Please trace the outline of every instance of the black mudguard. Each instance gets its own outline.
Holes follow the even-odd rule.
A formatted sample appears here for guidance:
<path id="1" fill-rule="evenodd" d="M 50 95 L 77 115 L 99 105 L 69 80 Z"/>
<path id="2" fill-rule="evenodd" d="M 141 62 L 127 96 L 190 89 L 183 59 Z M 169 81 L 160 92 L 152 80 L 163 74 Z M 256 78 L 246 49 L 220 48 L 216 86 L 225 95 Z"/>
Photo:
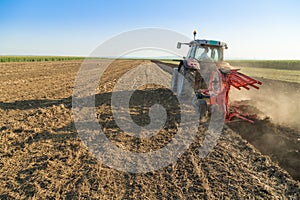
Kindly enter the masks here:
<path id="1" fill-rule="evenodd" d="M 178 70 L 179 72 L 182 66 L 187 69 L 189 69 L 189 67 L 186 60 L 180 60 L 180 62 L 178 66 Z"/>

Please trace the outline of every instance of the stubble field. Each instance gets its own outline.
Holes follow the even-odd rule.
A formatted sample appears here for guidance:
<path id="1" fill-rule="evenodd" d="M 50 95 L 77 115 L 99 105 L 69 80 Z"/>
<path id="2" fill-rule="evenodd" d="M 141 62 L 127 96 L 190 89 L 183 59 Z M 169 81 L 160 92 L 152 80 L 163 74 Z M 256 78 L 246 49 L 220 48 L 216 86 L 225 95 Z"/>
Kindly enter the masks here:
<path id="1" fill-rule="evenodd" d="M 245 198 L 276 199 L 298 199 L 300 191 L 299 174 L 296 169 L 299 165 L 299 132 L 296 126 L 285 123 L 280 125 L 274 120 L 263 118 L 268 115 L 264 107 L 255 101 L 260 98 L 254 98 L 249 94 L 247 102 L 235 95 L 235 100 L 247 109 L 259 111 L 261 115 L 254 125 L 237 122 L 224 127 L 223 133 L 214 149 L 206 158 L 200 159 L 198 151 L 205 136 L 207 124 L 200 125 L 195 140 L 184 154 L 175 162 L 163 168 L 147 173 L 135 174 L 119 171 L 109 167 L 93 156 L 79 138 L 72 117 L 72 97 L 74 82 L 82 61 L 61 61 L 57 62 L 20 62 L 0 63 L 0 92 L 0 199 L 39 199 L 43 198 L 52 199 L 62 198 L 67 199 L 178 199 L 212 199 L 225 197 L 237 199 Z M 110 106 L 110 100 L 114 86 L 119 78 L 131 69 L 142 64 L 150 67 L 145 73 L 155 73 L 163 79 L 171 78 L 158 65 L 149 61 L 139 60 L 116 60 L 105 72 L 100 81 L 97 90 L 95 105 L 99 123 L 107 137 L 116 145 L 126 150 L 140 153 L 157 150 L 167 144 L 176 135 L 176 106 L 170 105 L 170 101 L 177 102 L 171 91 L 163 88 L 159 85 L 147 85 L 134 92 L 130 102 L 131 107 L 130 111 L 133 121 L 142 126 L 149 123 L 148 111 L 151 105 L 158 102 L 167 108 L 168 118 L 162 130 L 150 139 L 138 139 L 123 132 L 115 123 Z M 288 148 L 284 154 L 274 153 L 276 145 L 281 149 Z M 272 86 L 276 84 L 269 80 L 265 80 L 264 84 Z M 102 67 L 104 61 L 97 60 L 98 66 Z M 299 85 L 288 85 L 297 89 Z M 290 162 L 288 166 L 281 164 Z M 288 161 L 282 162 L 283 157 Z M 283 87 L 281 83 L 275 82 Z"/>

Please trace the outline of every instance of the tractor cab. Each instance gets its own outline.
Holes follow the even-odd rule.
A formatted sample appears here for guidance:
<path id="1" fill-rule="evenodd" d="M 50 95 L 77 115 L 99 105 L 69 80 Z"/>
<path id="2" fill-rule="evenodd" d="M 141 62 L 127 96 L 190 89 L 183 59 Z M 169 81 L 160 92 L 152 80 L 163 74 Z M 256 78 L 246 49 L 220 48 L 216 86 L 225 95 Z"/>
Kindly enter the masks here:
<path id="1" fill-rule="evenodd" d="M 190 48 L 187 55 L 186 59 L 194 59 L 198 61 L 211 60 L 211 61 L 219 63 L 219 62 L 223 62 L 224 54 L 224 49 L 228 48 L 226 43 L 218 41 L 212 40 L 195 40 L 188 43 L 182 43 L 178 42 L 177 47 L 177 48 L 181 48 L 181 44 L 188 45 L 189 45 Z"/>
<path id="2" fill-rule="evenodd" d="M 188 43 L 184 43 L 178 42 L 177 48 L 181 48 L 181 45 L 187 45 L 190 47 L 187 56 L 182 60 L 181 60 L 178 67 L 174 73 L 178 72 L 185 76 L 185 78 L 189 80 L 191 85 L 193 85 L 195 90 L 203 89 L 207 89 L 211 78 L 212 73 L 218 69 L 221 66 L 225 64 L 223 61 L 224 56 L 224 49 L 227 49 L 227 44 L 223 42 L 212 40 L 198 40 L 194 39 L 194 40 Z M 178 93 L 180 95 L 183 93 L 179 90 Z M 180 90 L 183 90 L 185 88 L 179 87 Z"/>

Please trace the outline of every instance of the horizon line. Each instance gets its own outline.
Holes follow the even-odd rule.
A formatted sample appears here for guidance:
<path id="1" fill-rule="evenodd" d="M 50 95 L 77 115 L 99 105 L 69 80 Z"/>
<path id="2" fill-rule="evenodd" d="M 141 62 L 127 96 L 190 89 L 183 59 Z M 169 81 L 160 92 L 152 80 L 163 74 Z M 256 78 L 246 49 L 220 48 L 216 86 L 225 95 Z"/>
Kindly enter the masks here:
<path id="1" fill-rule="evenodd" d="M 13 55 L 14 54 L 6 55 L 1 55 L 0 53 L 0 57 L 43 57 L 74 57 L 81 58 L 79 57 L 86 58 L 90 58 L 109 59 L 151 59 L 170 60 L 177 60 L 184 59 L 183 57 L 167 56 L 132 56 L 124 57 L 110 56 L 106 56 L 100 57 L 102 56 L 97 57 L 93 56 L 75 55 L 50 55 L 52 54 L 36 55 L 21 54 Z M 236 57 L 229 57 L 224 60 L 258 60 L 256 61 L 263 60 L 280 60 L 285 61 L 283 60 L 295 61 L 300 60 L 300 57 L 299 59 L 295 59 L 287 58 L 283 59 L 265 58 L 256 58 Z"/>

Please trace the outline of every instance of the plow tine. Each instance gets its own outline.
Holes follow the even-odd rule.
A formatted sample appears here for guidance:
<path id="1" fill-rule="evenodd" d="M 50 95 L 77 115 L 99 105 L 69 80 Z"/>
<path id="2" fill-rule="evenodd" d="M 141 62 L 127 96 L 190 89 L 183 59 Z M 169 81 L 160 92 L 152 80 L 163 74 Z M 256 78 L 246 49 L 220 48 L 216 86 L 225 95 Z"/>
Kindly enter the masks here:
<path id="1" fill-rule="evenodd" d="M 232 86 L 239 90 L 241 90 L 241 88 L 237 86 L 233 85 Z"/>
<path id="2" fill-rule="evenodd" d="M 256 83 L 260 85 L 262 85 L 262 82 L 261 82 L 250 77 L 246 75 L 239 72 L 236 73 L 240 74 L 238 75 L 243 77 L 254 83 Z"/>
<path id="3" fill-rule="evenodd" d="M 246 80 L 241 77 L 234 74 L 234 75 L 230 77 L 231 79 L 231 84 L 234 85 L 238 85 L 238 87 L 243 87 L 247 89 L 250 89 L 246 87 L 248 85 L 247 80 Z"/>
<path id="4" fill-rule="evenodd" d="M 254 79 L 246 75 L 239 72 L 236 71 L 238 70 L 233 70 L 232 70 L 230 75 L 229 73 L 229 81 L 230 85 L 231 85 L 240 90 L 240 87 L 242 87 L 248 90 L 250 90 L 249 86 L 248 88 L 247 86 L 249 85 L 254 88 L 257 89 L 259 89 L 259 87 L 254 84 L 262 84 L 261 82 Z"/>
<path id="5" fill-rule="evenodd" d="M 260 88 L 254 85 L 255 84 L 251 84 L 249 85 L 256 89 L 258 89 Z"/>

